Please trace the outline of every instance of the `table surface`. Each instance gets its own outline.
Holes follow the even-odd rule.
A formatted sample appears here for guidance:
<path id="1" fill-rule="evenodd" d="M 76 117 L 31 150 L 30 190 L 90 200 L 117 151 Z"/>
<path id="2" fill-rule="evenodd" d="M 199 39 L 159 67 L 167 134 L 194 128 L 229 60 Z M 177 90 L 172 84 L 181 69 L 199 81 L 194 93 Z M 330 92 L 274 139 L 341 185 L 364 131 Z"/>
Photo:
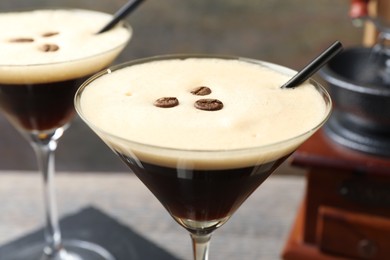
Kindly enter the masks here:
<path id="1" fill-rule="evenodd" d="M 189 234 L 172 219 L 161 205 L 133 174 L 125 173 L 59 172 L 56 177 L 56 185 L 58 205 L 60 217 L 67 214 L 71 214 L 85 207 L 92 206 L 97 208 L 140 234 L 146 239 L 161 247 L 180 259 L 192 259 L 192 251 Z M 305 189 L 305 179 L 301 176 L 289 176 L 275 174 L 268 179 L 241 207 L 226 224 L 214 233 L 211 243 L 210 254 L 210 259 L 271 259 L 279 259 Z M 0 176 L 0 245 L 43 227 L 42 185 L 40 173 L 32 172 L 1 171 Z"/>

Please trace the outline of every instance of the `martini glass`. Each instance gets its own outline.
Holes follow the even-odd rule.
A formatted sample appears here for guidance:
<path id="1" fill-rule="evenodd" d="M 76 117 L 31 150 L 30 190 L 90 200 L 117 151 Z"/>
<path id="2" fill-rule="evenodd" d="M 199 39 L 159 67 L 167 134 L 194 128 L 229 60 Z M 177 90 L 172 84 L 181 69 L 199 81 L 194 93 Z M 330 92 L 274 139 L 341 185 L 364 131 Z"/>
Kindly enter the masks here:
<path id="1" fill-rule="evenodd" d="M 62 61 L 46 62 L 33 61 L 22 65 L 9 65 L 0 61 L 0 110 L 13 126 L 28 140 L 35 152 L 38 164 L 43 177 L 45 216 L 46 225 L 44 231 L 44 242 L 23 247 L 8 256 L 2 256 L 1 259 L 53 259 L 60 260 L 115 259 L 108 251 L 100 246 L 90 242 L 79 240 L 62 240 L 57 213 L 54 183 L 55 163 L 54 157 L 58 142 L 69 125 L 71 120 L 75 114 L 73 103 L 73 98 L 77 89 L 86 78 L 99 71 L 109 66 L 125 47 L 130 38 L 131 28 L 126 24 L 121 24 L 125 31 L 127 36 L 108 48 L 103 49 L 93 54 Z M 42 35 L 37 41 L 52 42 L 52 38 L 62 33 L 60 28 L 59 31 L 50 31 Z M 28 44 L 35 44 L 32 39 L 20 38 L 13 41 L 17 44 L 24 44 L 28 50 Z M 94 12 L 85 10 L 70 10 L 80 15 L 88 15 Z M 50 48 L 43 51 L 58 51 L 45 44 Z"/>
<path id="2" fill-rule="evenodd" d="M 323 116 L 310 128 L 276 142 L 251 147 L 219 149 L 201 149 L 173 148 L 168 145 L 154 145 L 149 142 L 140 142 L 129 137 L 124 137 L 106 129 L 102 123 L 92 119 L 90 112 L 86 113 L 85 99 L 91 101 L 96 93 L 88 95 L 89 90 L 96 87 L 95 82 L 100 81 L 101 85 L 110 84 L 110 76 L 123 69 L 156 61 L 174 59 L 197 58 L 204 58 L 204 56 L 182 56 L 172 55 L 143 59 L 115 66 L 92 77 L 81 86 L 75 97 L 75 107 L 79 115 L 104 142 L 122 159 L 162 204 L 173 218 L 190 233 L 193 244 L 194 260 L 208 259 L 209 242 L 213 231 L 225 223 L 258 186 L 265 181 L 270 174 L 301 144 L 323 125 L 328 118 L 331 110 L 331 99 L 323 87 L 311 80 L 314 87 L 325 107 Z M 223 57 L 215 56 L 210 58 L 239 60 L 272 68 L 293 75 L 292 71 L 276 65 L 259 61 L 233 57 Z M 122 114 L 111 112 L 114 118 Z M 145 115 L 143 120 L 147 121 L 149 116 Z M 114 111 L 110 106 L 106 111 Z M 177 80 L 173 74 L 172 81 Z M 288 127 L 283 131 L 291 131 Z M 131 81 L 124 79 L 130 85 Z M 156 132 L 164 130 L 155 129 Z"/>

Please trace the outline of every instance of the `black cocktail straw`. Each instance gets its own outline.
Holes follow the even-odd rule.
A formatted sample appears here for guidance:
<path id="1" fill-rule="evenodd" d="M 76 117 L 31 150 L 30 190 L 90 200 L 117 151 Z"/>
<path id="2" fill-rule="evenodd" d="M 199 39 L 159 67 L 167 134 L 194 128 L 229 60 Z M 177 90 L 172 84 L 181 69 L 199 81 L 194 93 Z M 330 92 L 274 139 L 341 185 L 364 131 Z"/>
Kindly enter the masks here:
<path id="1" fill-rule="evenodd" d="M 131 12 L 140 4 L 145 0 L 132 0 L 130 1 L 129 1 L 121 8 L 115 13 L 112 20 L 100 30 L 97 34 L 99 34 L 107 31 L 114 27 L 114 26 Z"/>
<path id="2" fill-rule="evenodd" d="M 342 44 L 338 41 L 336 41 L 316 58 L 311 62 L 307 65 L 293 77 L 286 83 L 280 88 L 292 88 L 296 87 L 305 81 L 322 67 L 337 54 L 343 50 L 343 48 Z"/>

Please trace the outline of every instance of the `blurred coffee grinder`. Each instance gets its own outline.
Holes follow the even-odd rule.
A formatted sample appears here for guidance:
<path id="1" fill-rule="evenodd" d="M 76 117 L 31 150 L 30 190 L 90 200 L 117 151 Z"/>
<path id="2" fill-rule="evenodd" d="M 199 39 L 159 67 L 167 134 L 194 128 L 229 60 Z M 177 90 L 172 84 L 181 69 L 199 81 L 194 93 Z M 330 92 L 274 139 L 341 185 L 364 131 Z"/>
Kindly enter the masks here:
<path id="1" fill-rule="evenodd" d="M 352 0 L 350 14 L 354 24 L 365 26 L 362 46 L 347 49 L 333 59 L 319 73 L 326 82 L 334 104 L 332 115 L 325 127 L 304 144 L 292 157 L 292 165 L 307 168 L 307 184 L 305 196 L 283 252 L 283 259 L 290 260 L 379 259 L 390 259 L 390 0 Z"/>

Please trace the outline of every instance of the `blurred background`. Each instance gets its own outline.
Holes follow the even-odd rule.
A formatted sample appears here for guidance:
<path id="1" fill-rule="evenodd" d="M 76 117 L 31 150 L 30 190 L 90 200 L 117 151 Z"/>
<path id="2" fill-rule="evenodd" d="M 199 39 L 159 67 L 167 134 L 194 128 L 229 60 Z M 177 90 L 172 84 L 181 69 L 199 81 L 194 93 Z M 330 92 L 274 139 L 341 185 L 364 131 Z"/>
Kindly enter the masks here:
<path id="1" fill-rule="evenodd" d="M 293 68 L 298 70 L 310 60 L 334 41 L 339 40 L 347 47 L 361 44 L 362 30 L 353 26 L 348 15 L 350 0 L 244 0 L 196 0 L 191 1 L 175 0 L 148 0 L 126 19 L 132 25 L 134 32 L 133 37 L 126 49 L 115 63 L 120 63 L 132 59 L 161 54 L 178 53 L 211 53 L 236 55 L 269 61 Z M 56 158 L 57 171 L 92 171 L 96 172 L 117 171 L 127 171 L 127 169 L 105 145 L 76 117 L 60 142 Z M 0 114 L 0 170 L 37 170 L 35 158 L 31 147 L 9 124 Z M 120 0 L 15 0 L 13 1 L 0 1 L 0 11 L 52 7 L 64 7 L 90 9 L 112 13 L 118 10 L 126 1 Z M 286 166 L 281 168 L 279 172 L 294 173 L 295 169 Z"/>

